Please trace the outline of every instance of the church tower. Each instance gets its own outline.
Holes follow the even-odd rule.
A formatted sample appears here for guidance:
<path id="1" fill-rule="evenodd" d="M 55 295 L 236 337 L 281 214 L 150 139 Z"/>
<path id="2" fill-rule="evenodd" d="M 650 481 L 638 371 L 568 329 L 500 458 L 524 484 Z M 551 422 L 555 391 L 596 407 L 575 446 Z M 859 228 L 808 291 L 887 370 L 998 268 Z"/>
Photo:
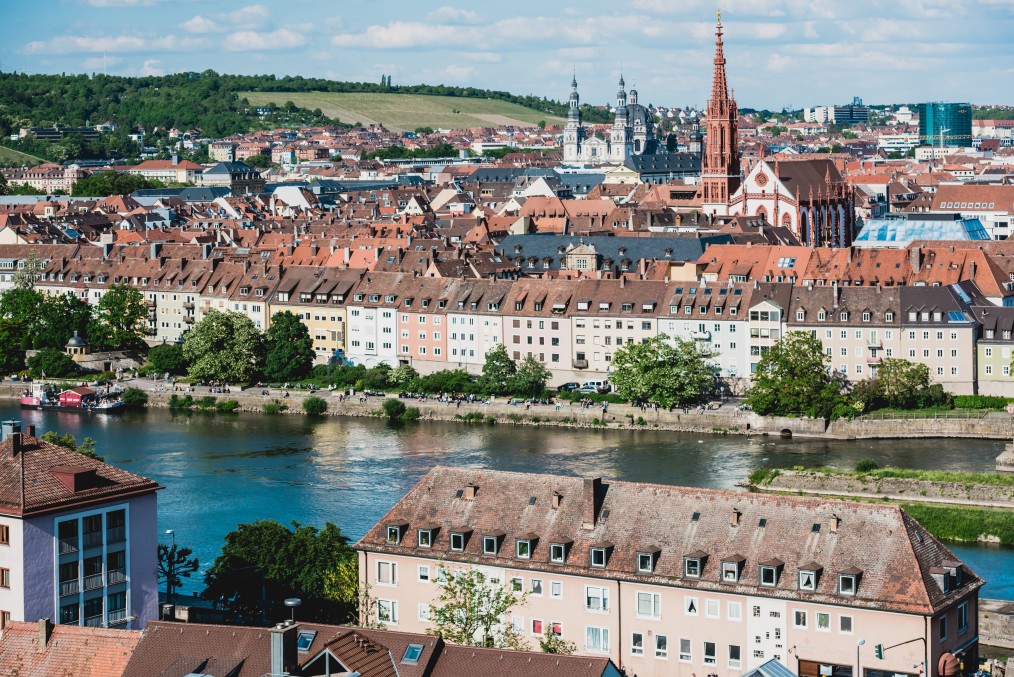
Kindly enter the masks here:
<path id="1" fill-rule="evenodd" d="M 624 80 L 621 73 L 619 84 L 614 121 L 610 136 L 610 160 L 616 162 L 624 162 L 629 154 L 628 149 L 629 141 L 627 99 Z"/>
<path id="2" fill-rule="evenodd" d="M 564 129 L 564 162 L 578 162 L 581 156 L 581 144 L 583 140 L 583 130 L 581 126 L 581 117 L 579 105 L 579 95 L 577 89 L 576 72 L 571 84 L 573 89 L 570 94 L 567 123 Z"/>
<path id="3" fill-rule="evenodd" d="M 706 109 L 706 139 L 702 162 L 702 207 L 705 212 L 713 214 L 727 214 L 730 198 L 740 185 L 741 177 L 738 143 L 738 109 L 734 98 L 730 96 L 726 78 L 725 66 L 726 62 L 723 50 L 721 16 L 719 11 L 716 32 L 716 46 L 712 93 Z"/>

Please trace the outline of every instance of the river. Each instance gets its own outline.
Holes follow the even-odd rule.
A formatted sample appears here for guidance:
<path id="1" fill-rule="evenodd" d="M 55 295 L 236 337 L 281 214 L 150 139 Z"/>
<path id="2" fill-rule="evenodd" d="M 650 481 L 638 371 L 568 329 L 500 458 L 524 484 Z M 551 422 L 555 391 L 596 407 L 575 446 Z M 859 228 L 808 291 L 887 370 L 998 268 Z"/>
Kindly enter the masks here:
<path id="1" fill-rule="evenodd" d="M 178 544 L 192 547 L 204 571 L 219 553 L 225 535 L 239 523 L 272 518 L 286 525 L 292 521 L 319 526 L 333 521 L 353 540 L 360 538 L 431 466 L 442 464 L 732 489 L 756 467 L 804 465 L 852 466 L 859 458 L 872 457 L 882 465 L 917 468 L 988 471 L 1004 445 L 1001 441 L 939 439 L 838 441 L 688 434 L 663 431 L 602 431 L 424 422 L 394 427 L 381 420 L 334 417 L 312 419 L 299 415 L 176 413 L 161 408 L 113 416 L 29 411 L 3 403 L 0 418 L 36 424 L 40 433 L 53 429 L 96 440 L 98 452 L 111 464 L 157 480 L 167 488 L 159 492 L 159 530 L 173 529 Z M 954 547 L 955 553 L 988 581 L 982 596 L 1014 600 L 1014 548 L 969 544 Z M 201 588 L 201 577 L 184 581 L 187 592 Z"/>

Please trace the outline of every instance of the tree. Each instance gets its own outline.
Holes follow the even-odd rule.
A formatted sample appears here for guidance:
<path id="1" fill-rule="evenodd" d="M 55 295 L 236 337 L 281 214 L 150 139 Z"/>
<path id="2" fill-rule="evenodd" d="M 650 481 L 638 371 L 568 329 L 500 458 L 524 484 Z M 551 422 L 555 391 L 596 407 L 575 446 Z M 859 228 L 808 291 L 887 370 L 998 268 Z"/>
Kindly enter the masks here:
<path id="1" fill-rule="evenodd" d="M 610 380 L 621 396 L 631 400 L 657 403 L 661 407 L 670 408 L 698 401 L 714 383 L 714 371 L 707 361 L 716 354 L 698 342 L 678 338 L 672 339 L 663 333 L 642 343 L 627 343 L 616 350 L 611 365 Z"/>
<path id="2" fill-rule="evenodd" d="M 103 461 L 103 458 L 97 454 L 95 441 L 89 437 L 85 437 L 80 445 L 77 444 L 76 437 L 69 433 L 59 433 L 55 431 L 46 431 L 39 438 L 48 443 L 66 448 L 98 461 Z"/>
<path id="3" fill-rule="evenodd" d="M 0 375 L 10 374 L 21 370 L 24 365 L 24 351 L 20 344 L 22 336 L 21 327 L 8 319 L 0 318 Z"/>
<path id="4" fill-rule="evenodd" d="M 540 648 L 544 653 L 552 654 L 569 655 L 574 653 L 577 647 L 574 642 L 564 640 L 562 637 L 554 633 L 551 624 L 539 640 Z"/>
<path id="5" fill-rule="evenodd" d="M 112 195 L 125 195 L 138 190 L 164 187 L 159 180 L 150 180 L 138 175 L 124 174 L 113 171 L 104 171 L 94 173 L 77 181 L 72 190 L 72 195 L 76 197 L 104 197 Z"/>
<path id="6" fill-rule="evenodd" d="M 75 332 L 82 336 L 86 336 L 93 309 L 84 301 L 69 292 L 58 296 L 45 296 L 42 300 L 40 324 L 32 340 L 34 348 L 49 347 L 63 349 Z"/>
<path id="7" fill-rule="evenodd" d="M 521 362 L 510 381 L 510 387 L 513 394 L 523 397 L 530 398 L 539 397 L 543 392 L 551 374 L 545 364 L 529 354 Z"/>
<path id="8" fill-rule="evenodd" d="M 346 561 L 357 557 L 347 538 L 336 525 L 327 522 L 322 530 L 292 522 L 292 530 L 272 520 L 260 520 L 255 522 L 241 524 L 226 536 L 222 551 L 205 575 L 206 589 L 202 594 L 208 599 L 222 599 L 229 609 L 248 618 L 271 618 L 282 609 L 282 602 L 285 598 L 295 596 L 304 600 L 299 614 L 307 619 L 333 621 L 345 619 L 351 606 L 348 602 L 337 602 L 329 596 L 325 584 L 327 573 L 336 571 Z"/>
<path id="9" fill-rule="evenodd" d="M 400 399 L 388 398 L 383 401 L 382 407 L 385 414 L 390 420 L 396 420 L 402 417 L 407 410 L 407 406 Z"/>
<path id="10" fill-rule="evenodd" d="M 255 168 L 267 168 L 272 166 L 271 158 L 268 155 L 258 154 L 247 157 L 244 161 L 248 166 Z"/>
<path id="11" fill-rule="evenodd" d="M 175 343 L 165 343 L 153 347 L 149 350 L 148 357 L 149 362 L 156 372 L 161 374 L 168 373 L 174 375 L 180 375 L 186 373 L 187 369 L 187 361 L 184 355 L 182 345 Z"/>
<path id="12" fill-rule="evenodd" d="M 427 628 L 427 633 L 441 636 L 444 640 L 455 644 L 493 648 L 528 649 L 523 638 L 509 623 L 504 623 L 504 618 L 513 608 L 525 605 L 528 593 L 517 591 L 501 583 L 488 580 L 483 572 L 475 567 L 452 571 L 440 564 L 437 568 L 438 595 L 431 607 L 432 628 Z"/>
<path id="13" fill-rule="evenodd" d="M 159 581 L 165 581 L 167 589 L 167 602 L 173 604 L 173 592 L 182 585 L 182 578 L 188 578 L 199 569 L 199 561 L 197 557 L 191 558 L 192 548 L 182 547 L 178 548 L 175 541 L 170 545 L 158 544 L 158 553 L 157 575 Z"/>
<path id="14" fill-rule="evenodd" d="M 262 334 L 247 316 L 235 312 L 210 310 L 205 316 L 186 336 L 183 347 L 184 358 L 189 362 L 188 374 L 193 378 L 206 381 L 223 381 L 233 383 L 248 383 L 256 380 L 264 360 L 264 343 Z"/>
<path id="15" fill-rule="evenodd" d="M 377 610 L 377 599 L 372 595 L 370 583 L 360 581 L 358 562 L 357 558 L 350 557 L 342 560 L 336 568 L 324 574 L 324 596 L 333 602 L 350 607 L 349 614 L 344 623 L 370 629 L 383 629 L 387 626 L 379 621 Z"/>
<path id="16" fill-rule="evenodd" d="M 419 377 L 418 371 L 410 365 L 405 364 L 399 366 L 392 371 L 389 378 L 392 383 L 400 387 L 404 387 Z"/>
<path id="17" fill-rule="evenodd" d="M 839 374 L 829 371 L 830 357 L 826 354 L 820 341 L 807 332 L 794 331 L 788 333 L 762 355 L 757 365 L 753 384 L 747 393 L 747 402 L 756 413 L 763 415 L 800 415 L 822 418 L 828 417 L 838 404 L 842 402 L 842 382 Z"/>
<path id="18" fill-rule="evenodd" d="M 878 367 L 875 379 L 877 384 L 876 392 L 888 407 L 908 407 L 913 400 L 917 397 L 919 392 L 930 387 L 930 374 L 928 365 L 920 363 L 915 363 L 902 358 L 884 358 Z"/>
<path id="19" fill-rule="evenodd" d="M 23 266 L 18 269 L 12 276 L 12 281 L 14 288 L 28 290 L 34 289 L 35 285 L 45 266 L 44 261 L 37 256 L 34 252 L 29 252 L 25 258 Z"/>
<path id="20" fill-rule="evenodd" d="M 299 380 L 305 378 L 309 373 L 315 358 L 312 339 L 307 328 L 296 315 L 289 311 L 282 311 L 271 316 L 271 323 L 266 334 L 266 357 L 264 365 L 264 375 L 269 381 L 284 382 Z"/>
<path id="21" fill-rule="evenodd" d="M 35 340 L 43 321 L 42 313 L 45 302 L 45 296 L 33 289 L 13 288 L 0 294 L 0 317 L 10 321 L 11 325 L 18 328 L 18 337 L 17 342 L 23 350 L 35 347 Z"/>
<path id="22" fill-rule="evenodd" d="M 45 348 L 40 350 L 27 360 L 27 366 L 34 376 L 41 377 L 60 378 L 75 375 L 78 371 L 78 367 L 71 357 L 61 350 L 54 348 Z"/>
<path id="23" fill-rule="evenodd" d="M 144 345 L 143 337 L 146 333 L 145 321 L 148 313 L 148 306 L 141 291 L 126 285 L 111 285 L 93 310 L 93 317 L 88 329 L 88 337 L 93 346 L 102 349 L 108 350 L 138 348 Z"/>
<path id="24" fill-rule="evenodd" d="M 305 413 L 312 416 L 320 416 L 326 413 L 328 409 L 328 405 L 327 400 L 316 396 L 310 396 L 303 400 L 302 407 Z"/>
<path id="25" fill-rule="evenodd" d="M 493 395 L 504 395 L 510 393 L 513 378 L 518 369 L 514 361 L 509 355 L 504 344 L 500 342 L 495 348 L 487 353 L 479 382 L 480 389 L 485 393 Z"/>

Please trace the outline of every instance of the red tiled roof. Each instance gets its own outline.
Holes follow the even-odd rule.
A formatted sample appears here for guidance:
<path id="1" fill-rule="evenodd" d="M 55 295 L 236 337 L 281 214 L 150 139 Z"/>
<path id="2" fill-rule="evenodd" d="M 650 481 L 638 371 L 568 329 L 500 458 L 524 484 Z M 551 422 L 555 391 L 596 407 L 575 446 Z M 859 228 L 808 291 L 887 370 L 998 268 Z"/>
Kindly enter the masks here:
<path id="1" fill-rule="evenodd" d="M 39 650 L 40 630 L 37 623 L 9 622 L 0 635 L 0 670 L 3 674 L 21 677 L 55 677 L 59 676 L 88 677 L 120 677 L 141 637 L 141 631 L 117 630 L 66 625 L 51 626 L 51 635 L 44 651 Z"/>

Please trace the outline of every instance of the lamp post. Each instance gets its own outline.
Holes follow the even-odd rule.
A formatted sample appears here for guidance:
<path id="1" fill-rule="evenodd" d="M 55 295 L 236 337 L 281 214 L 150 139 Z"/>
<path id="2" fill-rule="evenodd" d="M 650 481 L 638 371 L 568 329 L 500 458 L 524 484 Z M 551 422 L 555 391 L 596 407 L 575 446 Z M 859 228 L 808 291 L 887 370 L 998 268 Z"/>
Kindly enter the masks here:
<path id="1" fill-rule="evenodd" d="M 856 673 L 856 677 L 861 677 L 860 664 L 860 647 L 865 644 L 865 639 L 859 639 L 857 642 L 857 650 Z"/>
<path id="2" fill-rule="evenodd" d="M 291 619 L 294 623 L 295 608 L 301 605 L 301 598 L 286 598 L 284 601 L 284 605 L 291 608 Z"/>
<path id="3" fill-rule="evenodd" d="M 169 571 L 167 577 L 167 604 L 173 604 L 173 593 L 172 576 L 173 572 Z M 173 529 L 169 529 L 164 532 L 172 538 L 172 547 L 169 553 L 168 561 L 171 562 L 175 559 L 175 552 L 176 548 L 175 541 L 175 534 Z"/>

